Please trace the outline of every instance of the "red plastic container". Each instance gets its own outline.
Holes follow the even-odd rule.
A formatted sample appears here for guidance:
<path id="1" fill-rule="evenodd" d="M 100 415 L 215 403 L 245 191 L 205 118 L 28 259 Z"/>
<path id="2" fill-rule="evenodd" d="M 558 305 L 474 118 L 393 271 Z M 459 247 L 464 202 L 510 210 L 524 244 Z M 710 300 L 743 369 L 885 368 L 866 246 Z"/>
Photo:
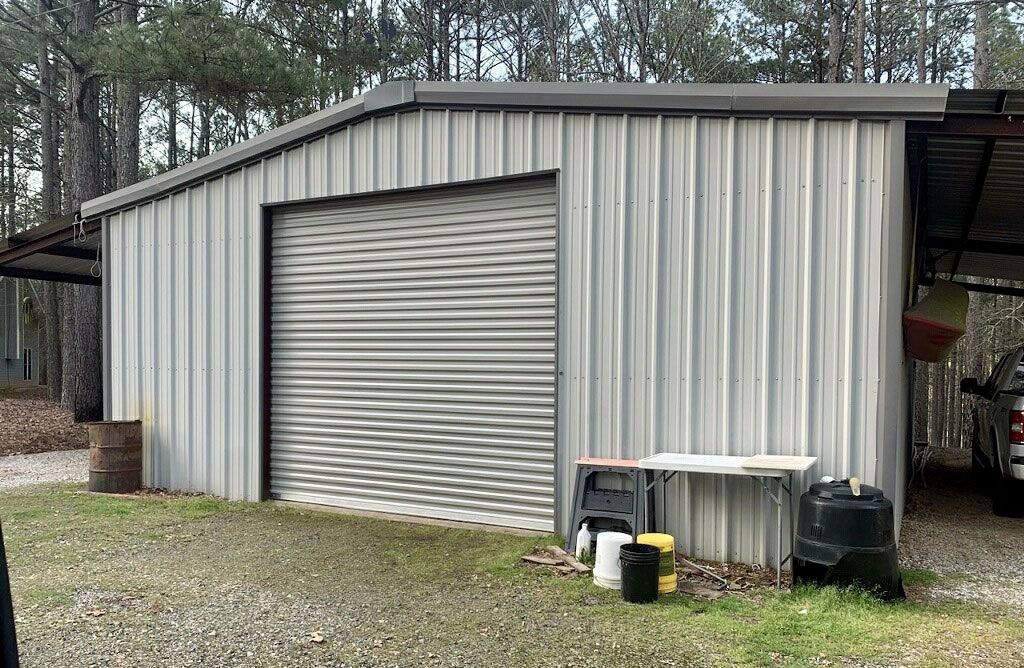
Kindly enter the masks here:
<path id="1" fill-rule="evenodd" d="M 903 313 L 903 319 L 906 351 L 914 358 L 926 362 L 939 362 L 947 357 L 957 342 L 966 333 L 966 323 L 969 300 L 967 291 L 959 285 L 939 279 L 922 300 Z"/>

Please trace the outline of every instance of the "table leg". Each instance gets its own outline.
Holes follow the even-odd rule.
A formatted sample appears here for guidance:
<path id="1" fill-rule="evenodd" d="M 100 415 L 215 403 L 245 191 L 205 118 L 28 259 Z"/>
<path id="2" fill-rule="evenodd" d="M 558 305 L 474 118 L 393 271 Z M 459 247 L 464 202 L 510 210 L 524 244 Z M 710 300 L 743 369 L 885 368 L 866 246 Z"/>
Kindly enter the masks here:
<path id="1" fill-rule="evenodd" d="M 644 524 L 643 531 L 636 531 L 637 534 L 652 531 L 657 531 L 657 516 L 652 523 L 651 519 L 652 511 L 656 516 L 657 504 L 657 488 L 660 482 L 662 489 L 663 502 L 662 506 L 664 515 L 665 510 L 664 505 L 664 491 L 666 480 L 666 471 L 658 471 L 656 474 L 652 471 L 644 470 L 644 497 L 643 501 L 645 510 L 644 515 Z M 662 519 L 663 524 L 666 520 Z"/>
<path id="2" fill-rule="evenodd" d="M 661 499 L 662 501 L 661 526 L 662 527 L 661 532 L 663 533 L 667 532 L 667 484 L 669 479 L 667 475 L 663 474 L 662 483 Z"/>
<path id="3" fill-rule="evenodd" d="M 776 584 L 777 588 L 781 590 L 781 574 L 783 562 L 782 548 L 783 542 L 783 528 L 782 515 L 783 511 L 782 496 L 782 491 L 785 487 L 785 484 L 781 478 L 776 479 L 777 487 L 773 493 L 770 483 L 765 481 L 772 479 L 751 475 L 750 477 L 758 481 L 765 493 L 776 506 L 777 534 L 777 565 L 776 569 L 777 573 Z"/>
<path id="4" fill-rule="evenodd" d="M 796 520 L 794 494 L 793 475 L 792 471 L 788 477 L 788 495 L 790 526 L 790 550 L 788 558 L 791 570 L 791 588 L 793 582 L 795 546 Z"/>
<path id="5" fill-rule="evenodd" d="M 783 484 L 780 478 L 778 481 L 777 500 L 777 569 L 777 578 L 776 583 L 777 589 L 781 589 L 782 570 L 783 560 L 782 552 L 783 536 L 783 527 L 782 514 L 783 510 L 782 501 L 782 490 Z"/>

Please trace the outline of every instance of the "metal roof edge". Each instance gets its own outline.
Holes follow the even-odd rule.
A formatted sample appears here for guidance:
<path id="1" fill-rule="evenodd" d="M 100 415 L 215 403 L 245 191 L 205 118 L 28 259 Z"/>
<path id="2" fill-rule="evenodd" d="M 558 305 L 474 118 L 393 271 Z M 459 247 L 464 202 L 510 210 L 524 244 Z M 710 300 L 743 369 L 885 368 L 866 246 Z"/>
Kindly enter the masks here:
<path id="1" fill-rule="evenodd" d="M 85 219 L 93 218 L 180 189 L 214 174 L 224 172 L 299 141 L 304 137 L 326 131 L 349 121 L 364 114 L 364 96 L 358 96 L 286 124 L 250 139 L 230 146 L 207 156 L 135 184 L 85 202 L 81 208 L 81 216 Z"/>
<path id="2" fill-rule="evenodd" d="M 82 218 L 93 218 L 177 191 L 202 180 L 302 142 L 306 137 L 332 130 L 366 115 L 408 106 L 438 106 L 536 109 L 541 108 L 569 109 L 592 112 L 601 110 L 758 115 L 861 117 L 913 120 L 942 120 L 950 87 L 946 84 L 672 84 L 602 82 L 590 83 L 540 82 L 429 82 L 395 81 L 382 84 L 368 92 L 142 182 L 85 202 L 81 208 Z"/>
<path id="3" fill-rule="evenodd" d="M 842 84 L 741 84 L 736 86 L 731 112 L 766 113 L 885 118 L 905 120 L 941 120 L 945 112 L 949 89 L 949 84 L 901 84 L 846 83 Z"/>
<path id="4" fill-rule="evenodd" d="M 939 120 L 944 115 L 949 84 L 659 84 L 605 82 L 591 83 L 519 82 L 414 82 L 414 100 L 417 104 L 441 106 L 480 106 L 522 108 L 561 108 L 613 110 L 640 110 L 682 112 L 709 112 L 747 114 L 827 115 L 848 117 L 865 116 L 910 120 Z"/>
<path id="5" fill-rule="evenodd" d="M 730 84 L 658 84 L 607 82 L 585 83 L 535 82 L 415 82 L 415 100 L 417 104 L 436 105 L 543 108 L 606 109 L 630 110 L 649 109 L 703 111 L 729 111 L 734 86 Z"/>

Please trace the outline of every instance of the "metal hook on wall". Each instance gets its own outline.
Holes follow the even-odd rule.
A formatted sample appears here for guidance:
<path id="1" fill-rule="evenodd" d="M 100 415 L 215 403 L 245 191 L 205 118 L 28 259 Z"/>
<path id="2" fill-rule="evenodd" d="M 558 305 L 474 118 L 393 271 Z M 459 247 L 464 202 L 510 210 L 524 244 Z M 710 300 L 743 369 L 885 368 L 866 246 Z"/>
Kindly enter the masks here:
<path id="1" fill-rule="evenodd" d="M 74 221 L 73 226 L 77 226 L 78 230 L 76 237 L 78 242 L 83 243 L 87 240 L 87 236 L 84 225 L 84 221 L 81 217 L 80 212 L 76 212 L 74 216 Z"/>
<path id="2" fill-rule="evenodd" d="M 93 264 L 90 268 L 90 275 L 96 278 L 101 278 L 102 274 L 101 253 L 101 246 L 98 245 L 96 252 L 96 259 Z"/>

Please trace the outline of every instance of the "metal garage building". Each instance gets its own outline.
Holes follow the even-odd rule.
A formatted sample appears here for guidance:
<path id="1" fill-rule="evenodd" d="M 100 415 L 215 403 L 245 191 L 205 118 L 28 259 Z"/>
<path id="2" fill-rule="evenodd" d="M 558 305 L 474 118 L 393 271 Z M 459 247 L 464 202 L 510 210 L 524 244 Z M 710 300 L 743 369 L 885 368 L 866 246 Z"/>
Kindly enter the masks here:
<path id="1" fill-rule="evenodd" d="M 546 530 L 560 530 L 567 521 L 573 460 L 579 456 L 637 457 L 664 450 L 725 454 L 814 454 L 821 459 L 811 475 L 858 476 L 888 491 L 902 511 L 911 371 L 902 351 L 901 317 L 914 281 L 915 220 L 908 191 L 907 122 L 942 120 L 948 93 L 946 86 L 690 85 L 422 83 L 395 82 L 222 152 L 83 205 L 82 219 L 103 228 L 108 417 L 144 420 L 146 483 L 243 499 L 275 498 Z M 705 558 L 770 563 L 770 507 L 750 481 L 692 477 L 669 498 L 680 548 Z"/>

